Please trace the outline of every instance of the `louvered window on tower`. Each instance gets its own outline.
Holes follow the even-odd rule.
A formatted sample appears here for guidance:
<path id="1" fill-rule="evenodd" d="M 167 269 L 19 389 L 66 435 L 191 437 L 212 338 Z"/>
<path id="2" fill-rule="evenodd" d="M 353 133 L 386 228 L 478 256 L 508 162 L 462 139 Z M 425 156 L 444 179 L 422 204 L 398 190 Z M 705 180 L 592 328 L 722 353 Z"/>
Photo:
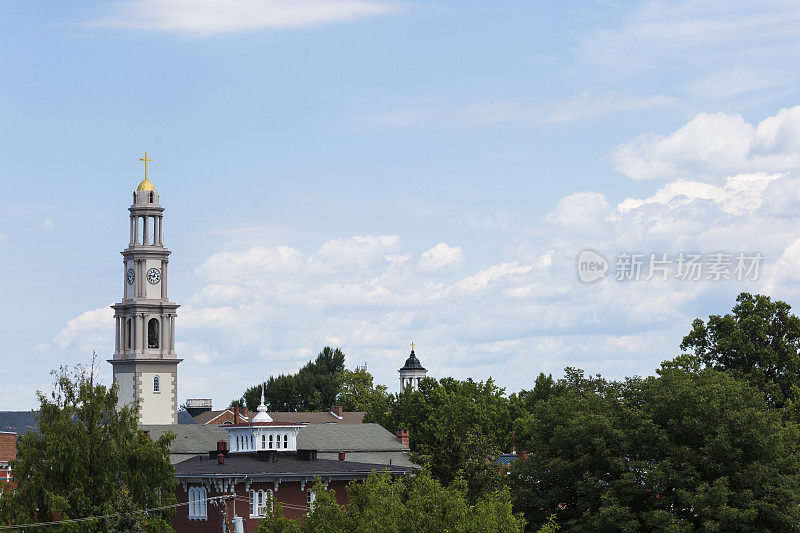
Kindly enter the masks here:
<path id="1" fill-rule="evenodd" d="M 159 322 L 157 318 L 151 318 L 148 323 L 148 348 L 159 348 Z"/>

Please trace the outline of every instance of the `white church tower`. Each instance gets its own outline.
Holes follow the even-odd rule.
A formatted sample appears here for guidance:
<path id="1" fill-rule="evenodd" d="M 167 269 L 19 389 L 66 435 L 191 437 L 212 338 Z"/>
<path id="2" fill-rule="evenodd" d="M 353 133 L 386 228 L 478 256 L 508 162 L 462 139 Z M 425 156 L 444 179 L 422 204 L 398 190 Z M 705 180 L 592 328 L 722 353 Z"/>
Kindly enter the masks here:
<path id="1" fill-rule="evenodd" d="M 121 253 L 123 257 L 123 300 L 111 307 L 115 310 L 116 330 L 115 354 L 111 361 L 114 379 L 119 385 L 119 401 L 121 405 L 139 404 L 139 424 L 177 424 L 177 365 L 182 361 L 176 357 L 174 328 L 179 304 L 169 301 L 167 291 L 167 268 L 170 252 L 163 244 L 163 208 L 159 202 L 159 195 L 147 176 L 147 163 L 151 161 L 145 152 L 145 178 L 133 194 L 133 203 L 130 208 L 130 243 Z"/>

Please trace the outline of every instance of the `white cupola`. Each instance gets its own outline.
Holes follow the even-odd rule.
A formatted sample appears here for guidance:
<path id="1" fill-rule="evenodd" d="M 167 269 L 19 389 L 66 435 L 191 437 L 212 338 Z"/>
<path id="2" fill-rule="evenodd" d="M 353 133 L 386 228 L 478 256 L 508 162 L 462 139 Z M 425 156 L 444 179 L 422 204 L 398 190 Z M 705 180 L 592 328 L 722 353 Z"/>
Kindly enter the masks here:
<path id="1" fill-rule="evenodd" d="M 269 415 L 264 400 L 264 392 L 262 386 L 261 402 L 257 409 L 258 413 L 250 423 L 229 425 L 223 426 L 229 437 L 229 447 L 230 453 L 247 453 L 267 451 L 286 451 L 297 452 L 297 435 L 302 424 L 283 423 L 274 421 Z"/>

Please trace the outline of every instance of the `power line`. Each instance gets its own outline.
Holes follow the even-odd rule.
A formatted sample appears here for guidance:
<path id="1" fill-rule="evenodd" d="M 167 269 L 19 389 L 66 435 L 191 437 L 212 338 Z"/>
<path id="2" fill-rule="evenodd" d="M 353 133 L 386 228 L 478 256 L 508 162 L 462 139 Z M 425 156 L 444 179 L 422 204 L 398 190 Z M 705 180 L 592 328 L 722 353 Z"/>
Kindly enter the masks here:
<path id="1" fill-rule="evenodd" d="M 307 507 L 293 504 L 285 503 L 273 499 L 273 502 L 280 504 L 282 509 L 288 509 L 306 511 L 311 510 Z M 236 495 L 235 499 L 241 503 L 250 503 L 249 498 Z"/>
<path id="2" fill-rule="evenodd" d="M 105 515 L 79 518 L 56 521 L 33 523 L 18 525 L 0 525 L 0 530 L 9 530 L 25 528 L 44 527 L 48 527 L 54 525 L 60 525 L 112 518 L 122 516 L 122 513 L 116 513 Z M 190 502 L 175 504 L 164 506 L 133 511 L 134 514 L 140 514 L 184 506 L 188 506 Z M 234 496 L 224 495 L 201 499 L 196 501 L 205 501 L 231 499 Z"/>

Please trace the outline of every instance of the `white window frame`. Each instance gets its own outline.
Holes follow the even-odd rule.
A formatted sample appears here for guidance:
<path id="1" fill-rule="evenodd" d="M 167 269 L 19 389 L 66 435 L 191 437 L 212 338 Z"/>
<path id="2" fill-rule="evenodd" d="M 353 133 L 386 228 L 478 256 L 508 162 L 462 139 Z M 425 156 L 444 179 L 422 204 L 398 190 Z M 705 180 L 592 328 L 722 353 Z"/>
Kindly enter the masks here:
<path id="1" fill-rule="evenodd" d="M 156 393 L 160 393 L 160 376 L 156 375 L 153 380 L 153 392 Z"/>
<path id="2" fill-rule="evenodd" d="M 200 486 L 196 486 L 188 488 L 188 503 L 189 501 L 188 518 L 191 520 L 207 520 L 207 488 Z"/>
<path id="3" fill-rule="evenodd" d="M 307 506 L 309 510 L 309 511 L 313 510 L 314 504 L 316 497 L 316 496 L 311 487 L 309 487 L 306 492 L 307 492 Z"/>
<path id="4" fill-rule="evenodd" d="M 257 490 L 251 489 L 249 492 L 249 506 L 250 518 L 264 518 L 266 515 L 266 507 L 267 501 L 269 501 L 270 511 L 273 509 L 273 505 L 274 495 L 272 489 L 265 490 L 261 489 Z"/>

